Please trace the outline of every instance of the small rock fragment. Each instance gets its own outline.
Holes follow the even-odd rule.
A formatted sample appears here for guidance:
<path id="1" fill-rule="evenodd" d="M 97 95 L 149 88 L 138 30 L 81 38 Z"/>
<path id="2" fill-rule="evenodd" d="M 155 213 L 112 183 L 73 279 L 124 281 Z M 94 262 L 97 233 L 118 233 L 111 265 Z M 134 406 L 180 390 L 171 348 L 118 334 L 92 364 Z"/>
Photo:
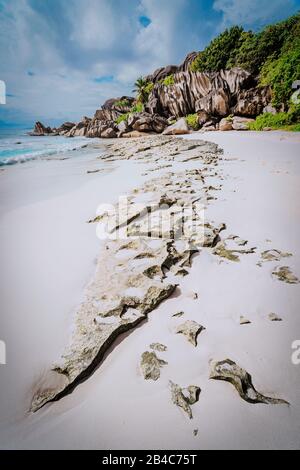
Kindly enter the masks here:
<path id="1" fill-rule="evenodd" d="M 103 216 L 97 216 L 93 219 L 91 219 L 87 221 L 88 224 L 92 224 L 100 222 L 102 220 Z"/>
<path id="2" fill-rule="evenodd" d="M 191 291 L 192 292 L 188 292 L 186 295 L 186 297 L 191 298 L 193 300 L 197 300 L 199 296 L 198 297 L 198 293 Z"/>
<path id="3" fill-rule="evenodd" d="M 197 345 L 197 338 L 198 336 L 205 328 L 201 325 L 194 321 L 189 320 L 184 323 L 178 326 L 176 333 L 179 334 L 183 334 L 188 340 L 188 341 L 196 347 Z"/>
<path id="4" fill-rule="evenodd" d="M 261 257 L 263 261 L 279 261 L 283 258 L 291 257 L 293 255 L 290 253 L 286 252 L 282 252 L 279 250 L 274 249 L 272 250 L 267 250 L 261 253 Z"/>
<path id="5" fill-rule="evenodd" d="M 227 238 L 227 240 L 233 240 L 236 244 L 240 246 L 244 246 L 248 244 L 248 241 L 247 240 L 243 240 L 243 239 L 236 235 L 229 235 Z"/>
<path id="6" fill-rule="evenodd" d="M 184 312 L 182 311 L 177 313 L 173 315 L 171 316 L 173 317 L 182 317 L 184 314 Z"/>
<path id="7" fill-rule="evenodd" d="M 251 321 L 246 318 L 247 317 L 241 316 L 240 317 L 240 325 L 252 324 L 251 323 Z"/>
<path id="8" fill-rule="evenodd" d="M 184 277 L 188 275 L 189 273 L 186 269 L 182 268 L 181 268 L 175 272 L 176 277 L 177 276 L 181 276 Z"/>
<path id="9" fill-rule="evenodd" d="M 298 278 L 294 275 L 289 267 L 285 266 L 281 267 L 277 267 L 272 273 L 273 276 L 277 277 L 280 281 L 285 282 L 289 284 L 296 284 L 300 282 Z"/>
<path id="10" fill-rule="evenodd" d="M 160 343 L 152 343 L 150 346 L 151 349 L 155 351 L 162 352 L 163 352 L 167 351 L 167 347 L 164 345 Z"/>
<path id="11" fill-rule="evenodd" d="M 248 372 L 241 368 L 234 362 L 229 359 L 221 361 L 212 363 L 211 368 L 210 379 L 226 381 L 230 383 L 235 387 L 239 394 L 241 398 L 249 403 L 254 404 L 260 403 L 267 404 L 289 404 L 289 403 L 281 399 L 267 397 L 257 392 L 253 385 L 251 376 Z"/>
<path id="12" fill-rule="evenodd" d="M 214 250 L 213 253 L 218 256 L 222 258 L 228 259 L 230 261 L 237 262 L 239 261 L 239 257 L 231 250 L 226 249 L 225 244 L 223 243 L 219 243 Z"/>
<path id="13" fill-rule="evenodd" d="M 228 249 L 226 248 L 226 244 L 223 242 L 219 242 L 215 248 L 214 247 L 213 254 L 214 254 L 222 258 L 223 258 L 227 259 L 231 261 L 238 262 L 240 261 L 239 254 L 254 254 L 256 248 L 242 249 Z"/>
<path id="14" fill-rule="evenodd" d="M 270 313 L 268 317 L 270 321 L 275 322 L 282 322 L 282 318 L 281 318 L 276 314 L 274 313 Z"/>
<path id="15" fill-rule="evenodd" d="M 95 170 L 87 170 L 87 174 L 92 174 L 97 173 L 103 171 L 103 169 L 97 169 Z"/>
<path id="16" fill-rule="evenodd" d="M 141 365 L 141 369 L 144 376 L 145 380 L 153 380 L 155 381 L 159 379 L 160 375 L 160 369 L 162 366 L 167 365 L 167 362 L 158 358 L 155 353 L 156 352 L 149 352 L 147 351 L 142 354 Z"/>
<path id="17" fill-rule="evenodd" d="M 169 383 L 171 391 L 172 396 L 172 400 L 175 405 L 183 409 L 188 415 L 191 420 L 193 417 L 191 407 L 191 405 L 195 404 L 199 399 L 201 391 L 200 387 L 194 386 L 190 386 L 184 390 L 178 385 L 170 381 Z"/>
<path id="18" fill-rule="evenodd" d="M 243 246 L 247 245 L 248 241 L 246 240 L 241 239 L 240 237 L 236 237 L 234 241 L 235 241 L 237 245 L 242 246 Z"/>

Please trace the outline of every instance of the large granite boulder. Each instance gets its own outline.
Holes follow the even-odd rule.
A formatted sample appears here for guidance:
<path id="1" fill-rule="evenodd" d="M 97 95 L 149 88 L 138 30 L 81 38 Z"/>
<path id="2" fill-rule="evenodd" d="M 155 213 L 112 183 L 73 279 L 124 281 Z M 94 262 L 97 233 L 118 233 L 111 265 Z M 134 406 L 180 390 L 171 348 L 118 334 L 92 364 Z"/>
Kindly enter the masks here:
<path id="1" fill-rule="evenodd" d="M 39 121 L 35 123 L 35 126 L 33 132 L 30 133 L 31 136 L 41 136 L 48 135 L 52 133 L 52 131 L 51 127 L 47 127 L 40 122 Z"/>
<path id="2" fill-rule="evenodd" d="M 229 93 L 223 89 L 221 89 L 218 91 L 215 90 L 210 92 L 205 96 L 199 99 L 195 104 L 195 112 L 203 111 L 211 115 L 223 116 L 227 116 L 229 112 L 230 108 L 230 93 Z"/>
<path id="3" fill-rule="evenodd" d="M 184 60 L 182 64 L 178 66 L 176 65 L 169 65 L 165 67 L 162 67 L 156 70 L 151 74 L 145 77 L 146 80 L 153 83 L 157 83 L 165 78 L 170 75 L 172 75 L 179 72 L 188 72 L 190 69 L 191 64 L 195 59 L 198 55 L 198 52 L 190 52 Z"/>
<path id="4" fill-rule="evenodd" d="M 190 69 L 192 63 L 196 58 L 198 56 L 198 52 L 194 52 L 196 51 L 189 53 L 182 64 L 177 68 L 179 68 L 179 72 L 180 71 L 186 72 L 191 70 Z"/>
<path id="5" fill-rule="evenodd" d="M 65 122 L 57 129 L 56 130 L 60 135 L 64 135 L 66 133 L 70 132 L 72 128 L 75 128 L 73 127 L 77 125 L 76 124 L 72 122 Z"/>
<path id="6" fill-rule="evenodd" d="M 168 65 L 168 66 L 157 69 L 153 72 L 154 73 L 145 77 L 145 78 L 148 82 L 157 83 L 162 80 L 168 76 L 178 72 L 180 68 L 176 65 Z"/>
<path id="7" fill-rule="evenodd" d="M 242 116 L 256 116 L 263 113 L 264 109 L 268 106 L 271 101 L 271 91 L 269 87 L 257 87 L 247 90 L 243 90 L 238 93 L 237 99 L 237 103 L 233 110 L 233 113 Z"/>
<path id="8" fill-rule="evenodd" d="M 134 131 L 127 132 L 123 134 L 122 135 L 123 138 L 138 138 L 147 137 L 150 135 L 146 133 L 134 130 Z"/>
<path id="9" fill-rule="evenodd" d="M 199 127 L 201 127 L 207 122 L 210 120 L 210 115 L 205 111 L 201 111 L 197 113 L 198 115 L 198 121 Z"/>
<path id="10" fill-rule="evenodd" d="M 219 130 L 222 131 L 229 131 L 233 130 L 232 121 L 232 119 L 228 118 L 224 118 L 220 121 L 219 126 Z"/>
<path id="11" fill-rule="evenodd" d="M 211 120 L 210 120 L 203 125 L 201 130 L 207 132 L 211 131 L 215 131 L 218 130 L 218 124 Z"/>
<path id="12" fill-rule="evenodd" d="M 232 128 L 235 130 L 239 131 L 244 130 L 242 131 L 249 130 L 249 123 L 253 122 L 254 120 L 254 119 L 237 116 L 234 116 L 232 120 Z"/>
<path id="13" fill-rule="evenodd" d="M 88 127 L 90 124 L 92 120 L 91 119 L 87 117 L 83 117 L 82 121 L 81 121 L 73 126 L 69 131 L 64 132 L 60 132 L 61 135 L 64 135 L 68 137 L 83 136 L 85 136 L 87 132 Z"/>
<path id="14" fill-rule="evenodd" d="M 178 135 L 189 134 L 190 132 L 188 125 L 185 119 L 183 118 L 181 118 L 174 124 L 168 127 L 164 130 L 163 135 Z"/>
<path id="15" fill-rule="evenodd" d="M 118 137 L 121 137 L 126 133 L 130 131 L 130 127 L 128 125 L 127 120 L 125 120 L 121 122 L 117 125 L 118 131 Z"/>
<path id="16" fill-rule="evenodd" d="M 114 121 L 106 120 L 101 120 L 93 118 L 87 128 L 85 136 L 92 138 L 98 137 L 107 138 L 117 137 L 118 129 Z"/>
<path id="17" fill-rule="evenodd" d="M 179 71 L 173 74 L 174 85 L 165 85 L 159 81 L 154 81 L 155 85 L 149 96 L 146 106 L 146 110 L 151 113 L 156 113 L 167 117 L 174 116 L 178 118 L 197 112 L 204 112 L 210 115 L 218 117 L 224 117 L 230 114 L 237 114 L 250 117 L 259 114 L 271 100 L 270 92 L 268 88 L 260 88 L 256 87 L 256 80 L 250 73 L 240 68 L 232 68 L 234 69 L 210 73 L 192 72 L 189 70 L 183 71 Z"/>
<path id="18" fill-rule="evenodd" d="M 167 120 L 163 117 L 156 114 L 150 114 L 146 112 L 140 113 L 135 113 L 129 116 L 127 122 L 128 126 L 134 130 L 141 132 L 147 132 L 162 133 L 168 125 Z"/>
<path id="19" fill-rule="evenodd" d="M 264 107 L 263 112 L 264 113 L 269 113 L 275 115 L 277 112 L 276 108 L 273 106 L 271 105 L 273 104 L 268 104 L 268 105 Z"/>
<path id="20" fill-rule="evenodd" d="M 124 114 L 129 113 L 133 105 L 134 105 L 135 99 L 127 96 L 123 96 L 119 98 L 113 98 L 108 100 L 102 105 L 101 109 L 97 110 L 93 118 L 102 121 L 115 121 L 120 115 Z"/>
<path id="21" fill-rule="evenodd" d="M 101 132 L 101 138 L 115 138 L 117 137 L 117 133 L 115 129 L 113 127 L 109 127 L 105 129 Z"/>

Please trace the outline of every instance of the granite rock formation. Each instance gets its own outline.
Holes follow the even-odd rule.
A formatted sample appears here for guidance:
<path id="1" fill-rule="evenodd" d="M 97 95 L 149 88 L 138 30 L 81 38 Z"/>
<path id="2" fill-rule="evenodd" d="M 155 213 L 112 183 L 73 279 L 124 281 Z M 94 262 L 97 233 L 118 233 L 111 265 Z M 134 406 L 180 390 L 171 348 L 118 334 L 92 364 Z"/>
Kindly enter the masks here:
<path id="1" fill-rule="evenodd" d="M 248 72 L 239 68 L 212 73 L 204 73 L 187 71 L 183 72 L 178 72 L 173 75 L 174 84 L 170 85 L 165 85 L 161 82 L 155 83 L 146 106 L 147 110 L 152 113 L 157 113 L 166 117 L 173 116 L 177 118 L 197 112 L 205 112 L 209 115 L 220 117 L 220 118 L 232 114 L 239 114 L 242 116 L 256 116 L 264 107 L 268 105 L 271 99 L 270 93 L 268 88 L 258 88 L 253 86 L 255 83 L 255 78 Z"/>
<path id="2" fill-rule="evenodd" d="M 108 100 L 95 113 L 92 119 L 85 117 L 78 124 L 66 123 L 56 129 L 52 129 L 37 122 L 32 135 L 64 135 L 68 137 L 80 136 L 110 138 L 131 136 L 131 132 L 162 133 L 169 125 L 173 125 L 175 121 L 188 115 L 197 113 L 199 127 L 206 131 L 215 130 L 247 130 L 250 119 L 269 109 L 272 97 L 269 87 L 259 87 L 255 76 L 240 68 L 235 68 L 212 73 L 192 72 L 189 66 L 198 54 L 193 52 L 187 57 L 181 66 L 171 65 L 159 69 L 145 79 L 153 84 L 153 88 L 144 104 L 144 111 L 138 113 L 134 111 L 135 99 L 127 96 Z M 172 76 L 171 84 L 165 83 L 164 78 Z M 225 117 L 233 118 L 224 121 Z M 122 115 L 123 121 L 118 121 Z"/>
<path id="3" fill-rule="evenodd" d="M 44 126 L 41 122 L 37 121 L 35 124 L 34 130 L 29 134 L 32 136 L 41 136 L 48 135 L 52 133 L 52 129 L 49 127 Z"/>
<path id="4" fill-rule="evenodd" d="M 166 77 L 175 73 L 181 72 L 185 72 L 189 71 L 191 65 L 193 61 L 194 61 L 198 54 L 197 52 L 192 52 L 187 55 L 187 56 L 182 64 L 178 66 L 176 65 L 169 65 L 165 67 L 162 67 L 154 71 L 153 74 L 149 75 L 145 78 L 148 82 L 157 83 L 161 81 L 166 78 Z"/>

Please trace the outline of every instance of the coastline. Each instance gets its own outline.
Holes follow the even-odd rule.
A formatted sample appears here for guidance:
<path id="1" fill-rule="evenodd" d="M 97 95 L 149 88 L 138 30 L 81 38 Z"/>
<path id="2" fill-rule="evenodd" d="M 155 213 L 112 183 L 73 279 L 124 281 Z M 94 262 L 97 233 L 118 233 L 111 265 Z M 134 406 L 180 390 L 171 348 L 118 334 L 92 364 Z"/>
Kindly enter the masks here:
<path id="1" fill-rule="evenodd" d="M 1 447 L 78 448 L 214 448 L 297 447 L 296 437 L 299 432 L 299 371 L 291 363 L 291 343 L 300 326 L 296 311 L 299 300 L 299 286 L 290 286 L 273 280 L 269 274 L 270 266 L 266 264 L 260 268 L 246 255 L 238 266 L 225 262 L 219 263 L 204 252 L 196 258 L 188 276 L 180 280 L 180 295 L 167 300 L 149 315 L 148 322 L 112 347 L 101 367 L 71 395 L 34 415 L 20 418 L 29 403 L 24 401 L 25 388 L 29 392 L 33 377 L 49 367 L 63 349 L 75 306 L 81 301 L 84 288 L 91 279 L 98 246 L 94 227 L 86 224 L 100 202 L 115 202 L 118 195 L 141 185 L 150 176 L 140 176 L 150 165 L 129 160 L 103 163 L 92 159 L 88 165 L 85 159 L 40 163 L 52 167 L 34 171 L 35 163 L 30 164 L 36 181 L 42 173 L 44 179 L 39 191 L 43 189 L 63 167 L 67 169 L 61 184 L 76 176 L 66 194 L 44 194 L 38 202 L 31 199 L 24 203 L 22 192 L 0 222 L 5 229 L 0 261 L 9 268 L 2 285 L 9 323 L 9 343 L 13 344 L 17 338 L 20 357 L 13 356 L 14 376 L 11 369 L 4 378 L 7 387 L 1 405 L 6 409 L 1 421 L 10 418 L 11 407 L 18 409 L 18 442 L 15 425 L 1 431 Z M 298 246 L 299 234 L 297 223 L 300 210 L 295 201 L 300 201 L 297 180 L 299 175 L 298 140 L 285 134 L 263 133 L 260 138 L 252 133 L 219 133 L 190 134 L 187 139 L 196 138 L 220 143 L 225 150 L 224 160 L 221 164 L 224 174 L 223 187 L 217 202 L 209 207 L 210 215 L 217 223 L 226 222 L 228 231 L 248 240 L 259 252 L 273 248 L 294 253 L 287 263 L 298 276 L 300 263 Z M 252 374 L 258 389 L 286 398 L 292 404 L 289 409 L 245 404 L 230 385 L 208 381 L 210 359 L 223 359 L 227 356 L 238 361 Z M 166 356 L 169 363 L 157 384 L 146 383 L 140 374 L 138 364 L 140 356 L 147 344 L 155 339 L 169 344 L 171 349 Z M 202 389 L 199 401 L 194 407 L 194 421 L 190 424 L 171 402 L 167 383 L 170 375 L 183 384 L 198 383 Z M 185 309 L 189 316 L 205 323 L 207 334 L 200 336 L 198 349 L 192 351 L 173 331 L 170 325 L 170 313 Z M 13 172 L 29 173 L 30 166 L 25 166 L 0 175 L 14 185 Z M 265 318 L 274 310 L 283 317 L 283 323 L 273 324 Z M 109 173 L 87 174 L 86 170 L 109 165 Z M 17 378 L 23 382 L 16 395 L 11 395 L 11 382 Z M 239 315 L 246 315 L 253 323 L 242 328 L 238 322 Z M 8 298 L 12 284 L 19 297 Z M 192 292 L 200 292 L 197 301 L 190 298 Z M 28 272 L 33 273 L 32 279 L 24 280 Z M 48 323 L 40 320 L 41 309 Z M 25 190 L 31 190 L 30 175 Z M 193 436 L 194 428 L 199 428 L 198 437 Z M 124 177 L 125 170 L 131 179 Z M 70 233 L 75 235 L 70 243 Z M 36 342 L 36 330 L 40 336 Z M 231 433 L 227 430 L 231 421 Z M 105 423 L 105 435 L 101 424 Z"/>

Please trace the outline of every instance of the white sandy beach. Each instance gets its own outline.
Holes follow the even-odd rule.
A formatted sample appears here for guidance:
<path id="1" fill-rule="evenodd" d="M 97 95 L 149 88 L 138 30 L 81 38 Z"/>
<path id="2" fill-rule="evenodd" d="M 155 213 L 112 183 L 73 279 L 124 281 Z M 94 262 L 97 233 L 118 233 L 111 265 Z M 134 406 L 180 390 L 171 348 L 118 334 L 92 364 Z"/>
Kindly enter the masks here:
<path id="1" fill-rule="evenodd" d="M 95 225 L 87 225 L 87 220 L 94 217 L 99 203 L 115 203 L 118 197 L 141 185 L 148 177 L 142 175 L 149 165 L 135 161 L 105 162 L 96 159 L 94 155 L 63 160 L 37 161 L 11 167 L 0 173 L 1 275 L 1 313 L 0 338 L 7 344 L 7 366 L 0 366 L 0 448 L 121 449 L 242 449 L 300 448 L 300 366 L 292 365 L 292 342 L 300 339 L 300 285 L 290 285 L 271 278 L 272 269 L 279 264 L 287 265 L 300 278 L 300 151 L 299 135 L 283 133 L 212 132 L 190 134 L 187 139 L 199 138 L 217 143 L 225 150 L 225 158 L 219 163 L 225 179 L 211 183 L 224 185 L 217 200 L 209 206 L 209 217 L 217 223 L 227 223 L 226 235 L 235 234 L 249 241 L 249 247 L 258 247 L 255 255 L 241 257 L 240 263 L 224 262 L 205 252 L 195 257 L 190 274 L 182 279 L 176 294 L 150 313 L 148 321 L 117 340 L 96 372 L 69 395 L 33 414 L 28 413 L 34 385 L 63 351 L 69 337 L 75 312 L 93 275 L 99 248 Z M 230 384 L 209 380 L 209 361 L 233 359 L 251 374 L 255 386 L 262 394 L 286 399 L 291 406 L 252 405 L 242 400 Z M 161 371 L 161 379 L 154 383 L 144 380 L 139 368 L 140 356 L 155 341 L 169 346 L 163 357 L 168 363 Z M 193 407 L 194 419 L 190 421 L 184 413 L 171 402 L 168 384 L 170 379 L 182 386 L 197 385 L 202 389 L 199 401 Z M 207 328 L 199 337 L 196 349 L 180 335 L 173 334 L 178 321 L 171 315 L 184 310 L 188 319 L 196 320 Z M 293 253 L 292 257 L 280 263 L 267 263 L 257 266 L 262 251 L 272 249 Z M 273 311 L 284 321 L 271 323 L 267 316 Z M 252 324 L 240 326 L 239 321 L 241 314 L 249 319 Z M 104 171 L 87 175 L 87 170 L 99 169 Z"/>

